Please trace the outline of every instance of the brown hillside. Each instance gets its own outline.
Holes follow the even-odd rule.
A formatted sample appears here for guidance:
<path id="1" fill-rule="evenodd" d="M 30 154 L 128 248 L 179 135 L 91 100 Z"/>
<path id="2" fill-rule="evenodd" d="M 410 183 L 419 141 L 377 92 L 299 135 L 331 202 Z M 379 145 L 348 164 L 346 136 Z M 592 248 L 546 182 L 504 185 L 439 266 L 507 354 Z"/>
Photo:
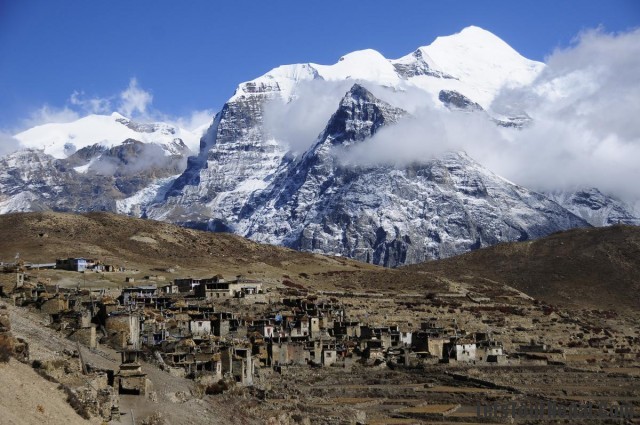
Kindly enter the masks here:
<path id="1" fill-rule="evenodd" d="M 12 261 L 17 252 L 24 261 L 51 262 L 60 257 L 75 256 L 95 257 L 109 263 L 138 269 L 143 273 L 163 274 L 169 279 L 187 276 L 208 276 L 219 273 L 229 277 L 242 273 L 253 277 L 314 287 L 318 289 L 338 289 L 382 292 L 393 294 L 405 291 L 423 293 L 451 289 L 451 284 L 458 284 L 471 289 L 510 286 L 549 303 L 569 307 L 640 310 L 640 228 L 627 226 L 593 229 L 579 229 L 556 234 L 536 241 L 500 245 L 448 259 L 394 269 L 386 269 L 342 258 L 300 252 L 280 247 L 256 243 L 235 235 L 198 231 L 156 221 L 139 219 L 106 213 L 73 214 L 45 212 L 0 215 L 0 261 Z M 162 273 L 157 270 L 174 267 L 175 273 Z M 114 282 L 122 282 L 123 276 L 118 276 Z M 87 282 L 95 276 L 86 275 Z M 70 274 L 63 272 L 62 279 Z"/>
<path id="2" fill-rule="evenodd" d="M 353 290 L 386 289 L 393 291 L 401 287 L 420 288 L 435 288 L 438 284 L 421 273 L 407 273 L 371 265 L 343 258 L 300 252 L 285 248 L 253 242 L 232 234 L 205 232 L 151 220 L 145 220 L 107 213 L 70 214 L 66 213 L 40 212 L 0 215 L 0 261 L 13 261 L 17 252 L 23 260 L 34 263 L 48 263 L 64 257 L 81 256 L 98 259 L 113 265 L 139 269 L 143 273 L 163 274 L 169 279 L 188 276 L 210 276 L 220 273 L 227 277 L 243 274 L 252 277 L 277 281 L 289 280 L 295 285 L 311 285 L 320 289 L 342 289 Z M 159 269 L 174 268 L 175 273 L 162 273 Z M 97 277 L 90 274 L 83 277 L 88 281 Z M 121 283 L 123 276 L 112 277 Z M 71 274 L 63 271 L 63 278 Z"/>
<path id="3" fill-rule="evenodd" d="M 97 423 L 95 420 L 91 422 L 80 417 L 66 401 L 66 395 L 56 384 L 46 380 L 35 372 L 30 366 L 11 359 L 9 363 L 0 363 L 0 410 L 1 414 L 0 423 L 10 425 L 49 424 L 53 425 L 58 424 L 76 425 Z"/>
<path id="4" fill-rule="evenodd" d="M 508 285 L 549 303 L 567 306 L 594 308 L 640 310 L 640 227 L 618 225 L 606 228 L 576 229 L 551 235 L 545 238 L 533 241 L 503 244 L 440 261 L 424 263 L 405 267 L 406 271 L 425 271 L 457 280 L 470 281 L 480 278 Z"/>
<path id="5" fill-rule="evenodd" d="M 0 227 L 2 234 L 0 245 L 0 261 L 13 261 L 17 252 L 24 261 L 48 263 L 58 258 L 81 256 L 99 259 L 107 263 L 143 269 L 164 268 L 178 266 L 177 269 L 195 273 L 245 273 L 251 270 L 275 277 L 282 277 L 282 272 L 291 269 L 304 268 L 314 272 L 331 269 L 342 270 L 354 270 L 374 267 L 344 259 L 299 252 L 289 249 L 256 243 L 232 234 L 203 232 L 156 221 L 139 219 L 107 213 L 73 214 L 46 212 L 0 215 Z"/>

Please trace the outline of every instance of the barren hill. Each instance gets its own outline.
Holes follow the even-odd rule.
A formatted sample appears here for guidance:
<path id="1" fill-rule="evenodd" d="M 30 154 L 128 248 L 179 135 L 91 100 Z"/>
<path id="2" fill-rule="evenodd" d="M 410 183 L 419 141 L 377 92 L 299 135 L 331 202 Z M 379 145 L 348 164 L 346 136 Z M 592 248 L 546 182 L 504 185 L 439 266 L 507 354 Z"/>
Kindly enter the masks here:
<path id="1" fill-rule="evenodd" d="M 269 277 L 280 277 L 292 269 L 305 269 L 309 273 L 330 270 L 353 270 L 376 267 L 341 258 L 304 253 L 288 249 L 253 242 L 241 237 L 225 233 L 213 233 L 189 229 L 153 220 L 146 220 L 108 213 L 69 214 L 65 213 L 40 212 L 0 215 L 0 227 L 2 234 L 0 245 L 0 261 L 12 261 L 17 253 L 26 261 L 37 263 L 53 262 L 57 258 L 80 256 L 99 259 L 107 263 L 145 269 L 175 268 L 190 273 L 243 273 L 252 272 Z"/>
<path id="2" fill-rule="evenodd" d="M 53 425 L 64 423 L 70 425 L 89 424 L 93 422 L 82 419 L 65 400 L 65 394 L 56 384 L 48 381 L 38 374 L 30 366 L 12 359 L 9 363 L 0 363 L 0 379 L 4 382 L 0 387 L 0 410 L 2 414 L 1 423 L 9 425 L 38 424 L 49 424 Z"/>
<path id="3" fill-rule="evenodd" d="M 44 212 L 0 215 L 1 240 L 0 245 L 0 261 L 11 261 L 18 252 L 23 260 L 34 262 L 51 262 L 60 257 L 83 256 L 101 259 L 106 262 L 160 275 L 164 269 L 174 268 L 174 273 L 164 273 L 168 279 L 186 276 L 209 276 L 219 273 L 229 277 L 239 274 L 280 282 L 284 281 L 320 289 L 331 289 L 382 292 L 393 294 L 405 291 L 423 293 L 451 289 L 451 284 L 482 292 L 479 288 L 500 289 L 507 285 L 549 303 L 567 307 L 640 310 L 640 228 L 632 226 L 571 230 L 534 241 L 502 244 L 448 259 L 393 269 L 384 268 L 343 258 L 300 252 L 285 248 L 256 243 L 232 234 L 204 232 L 152 220 L 145 220 L 107 213 L 72 214 Z"/>
<path id="4" fill-rule="evenodd" d="M 444 260 L 403 267 L 407 272 L 424 271 L 452 279 L 472 282 L 479 279 L 488 279 L 497 283 L 508 285 L 546 302 L 566 306 L 619 310 L 626 309 L 640 311 L 640 227 L 618 225 L 605 228 L 577 229 L 557 233 L 535 241 L 502 244 Z"/>
<path id="5" fill-rule="evenodd" d="M 99 259 L 106 263 L 165 276 L 169 279 L 188 276 L 204 277 L 220 273 L 227 277 L 243 274 L 252 277 L 280 282 L 286 280 L 296 285 L 311 285 L 319 289 L 389 289 L 394 291 L 399 287 L 422 288 L 435 288 L 439 284 L 421 274 L 383 268 L 340 257 L 300 252 L 291 249 L 257 243 L 236 235 L 225 233 L 214 233 L 190 229 L 153 220 L 146 220 L 108 213 L 71 214 L 67 213 L 39 212 L 0 215 L 0 227 L 2 234 L 0 241 L 0 261 L 13 261 L 17 252 L 24 261 L 35 263 L 51 263 L 57 258 L 77 256 Z M 84 277 L 88 281 L 97 277 L 90 274 Z M 173 269 L 173 273 L 162 273 L 168 269 Z"/>

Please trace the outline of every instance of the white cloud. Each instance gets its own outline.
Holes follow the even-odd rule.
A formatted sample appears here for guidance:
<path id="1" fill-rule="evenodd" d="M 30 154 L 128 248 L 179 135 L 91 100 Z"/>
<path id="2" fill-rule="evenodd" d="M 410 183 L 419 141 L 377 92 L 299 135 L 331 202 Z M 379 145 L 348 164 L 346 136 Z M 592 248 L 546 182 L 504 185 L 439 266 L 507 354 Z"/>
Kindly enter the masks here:
<path id="1" fill-rule="evenodd" d="M 300 153 L 305 151 L 316 139 L 326 125 L 328 120 L 336 110 L 340 100 L 353 84 L 353 81 L 331 82 L 322 80 L 300 81 L 292 101 L 286 103 L 278 97 L 271 101 L 264 107 L 264 126 L 266 134 L 289 147 L 293 152 Z"/>
<path id="2" fill-rule="evenodd" d="M 545 189 L 590 185 L 624 197 L 640 198 L 640 187 L 636 183 L 640 178 L 640 80 L 640 29 L 619 34 L 607 34 L 598 29 L 582 33 L 570 48 L 554 52 L 547 60 L 547 67 L 530 87 L 502 93 L 494 103 L 497 110 L 504 104 L 527 111 L 534 120 L 532 126 L 516 134 L 504 153 L 506 161 L 493 160 L 491 165 L 495 171 L 524 184 Z"/>
<path id="3" fill-rule="evenodd" d="M 464 150 L 482 162 L 478 156 L 502 139 L 501 131 L 485 114 L 450 111 L 433 107 L 423 107 L 401 119 L 397 124 L 381 128 L 370 140 L 345 149 L 337 149 L 337 155 L 342 162 L 361 165 L 388 164 L 401 166 L 411 163 L 431 160 L 448 151 Z"/>
<path id="4" fill-rule="evenodd" d="M 190 112 L 187 116 L 177 117 L 166 116 L 160 120 L 169 122 L 181 128 L 194 132 L 204 132 L 211 125 L 215 112 L 210 109 L 206 109 L 202 110 L 197 110 Z"/>
<path id="5" fill-rule="evenodd" d="M 53 107 L 46 104 L 34 111 L 23 121 L 23 126 L 26 128 L 49 123 L 62 123 L 75 121 L 80 118 L 80 114 L 76 111 L 66 106 L 62 108 Z"/>
<path id="6" fill-rule="evenodd" d="M 121 102 L 118 107 L 120 112 L 122 112 L 126 117 L 131 117 L 135 114 L 139 114 L 143 115 L 146 114 L 148 106 L 150 106 L 153 100 L 153 96 L 150 92 L 146 91 L 139 86 L 136 78 L 131 78 L 129 85 L 125 90 L 120 93 L 120 98 Z"/>
<path id="7" fill-rule="evenodd" d="M 20 142 L 16 139 L 10 134 L 6 132 L 0 130 L 0 156 L 6 155 L 12 153 L 20 148 Z"/>
<path id="8" fill-rule="evenodd" d="M 84 112 L 90 114 L 106 114 L 110 113 L 112 109 L 110 98 L 101 98 L 99 97 L 87 98 L 84 92 L 75 90 L 69 98 L 69 103 L 80 108 Z"/>
<path id="9" fill-rule="evenodd" d="M 536 190 L 573 189 L 577 187 L 593 186 L 631 202 L 640 198 L 640 115 L 640 30 L 619 34 L 606 34 L 598 29 L 581 34 L 570 48 L 554 52 L 548 59 L 548 66 L 531 85 L 523 88 L 506 90 L 497 97 L 491 108 L 495 112 L 510 114 L 525 112 L 533 118 L 533 123 L 521 130 L 505 129 L 495 126 L 485 114 L 456 112 L 419 105 L 420 93 L 409 89 L 404 92 L 374 89 L 374 94 L 391 103 L 409 109 L 413 114 L 394 126 L 382 129 L 370 140 L 347 151 L 339 150 L 339 156 L 343 161 L 359 163 L 387 163 L 404 164 L 418 160 L 426 161 L 446 151 L 462 150 L 491 170 L 515 182 Z"/>

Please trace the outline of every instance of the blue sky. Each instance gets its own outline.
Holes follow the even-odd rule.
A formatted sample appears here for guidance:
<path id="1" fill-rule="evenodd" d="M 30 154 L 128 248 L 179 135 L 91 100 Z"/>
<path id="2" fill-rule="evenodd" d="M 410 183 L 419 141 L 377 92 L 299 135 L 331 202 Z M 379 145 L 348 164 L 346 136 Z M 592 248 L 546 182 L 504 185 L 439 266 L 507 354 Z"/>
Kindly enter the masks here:
<path id="1" fill-rule="evenodd" d="M 433 41 L 436 36 L 452 34 L 469 25 L 477 25 L 494 33 L 528 58 L 542 60 L 556 48 L 567 46 L 581 30 L 602 26 L 608 32 L 624 31 L 640 25 L 640 2 L 635 0 L 601 1 L 415 1 L 387 2 L 374 0 L 362 1 L 235 1 L 231 2 L 142 0 L 130 1 L 0 0 L 0 130 L 16 131 L 47 117 L 33 115 L 45 106 L 51 111 L 68 108 L 77 110 L 79 106 L 70 100 L 75 91 L 82 99 L 118 97 L 136 78 L 133 89 L 145 90 L 153 95 L 153 109 L 172 117 L 187 117 L 195 111 L 217 111 L 240 82 L 254 78 L 281 64 L 302 62 L 333 63 L 346 52 L 372 47 L 391 59 L 399 57 Z"/>

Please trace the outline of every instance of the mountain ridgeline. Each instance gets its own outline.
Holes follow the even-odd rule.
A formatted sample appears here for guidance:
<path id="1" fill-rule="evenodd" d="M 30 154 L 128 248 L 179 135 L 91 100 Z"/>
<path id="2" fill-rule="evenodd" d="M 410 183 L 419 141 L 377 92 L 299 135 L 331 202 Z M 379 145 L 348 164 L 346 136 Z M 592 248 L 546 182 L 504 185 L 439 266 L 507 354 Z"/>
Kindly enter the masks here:
<path id="1" fill-rule="evenodd" d="M 623 223 L 640 225 L 637 214 L 625 204 L 593 188 L 538 193 L 508 181 L 482 166 L 463 151 L 446 152 L 436 157 L 414 159 L 405 163 L 358 160 L 358 154 L 372 148 L 372 139 L 407 118 L 413 118 L 411 101 L 403 93 L 418 93 L 421 103 L 453 117 L 472 113 L 506 131 L 517 131 L 532 122 L 525 110 L 508 116 L 493 113 L 491 103 L 503 87 L 528 86 L 546 65 L 526 59 L 493 34 L 471 26 L 457 34 L 441 38 L 401 58 L 390 61 L 371 49 L 346 54 L 335 65 L 303 64 L 281 66 L 252 81 L 242 83 L 217 114 L 197 145 L 197 135 L 164 123 L 140 124 L 118 115 L 90 116 L 73 123 L 44 125 L 16 135 L 26 149 L 0 158 L 0 213 L 23 211 L 107 211 L 169 222 L 203 230 L 232 232 L 259 242 L 280 245 L 299 250 L 342 256 L 390 267 L 448 257 L 502 242 L 534 239 L 566 229 Z M 293 149 L 276 131 L 297 124 L 283 118 L 274 125 L 269 115 L 275 103 L 294 106 L 297 101 L 319 102 L 323 96 L 331 107 L 316 134 L 301 142 L 306 148 Z"/>

